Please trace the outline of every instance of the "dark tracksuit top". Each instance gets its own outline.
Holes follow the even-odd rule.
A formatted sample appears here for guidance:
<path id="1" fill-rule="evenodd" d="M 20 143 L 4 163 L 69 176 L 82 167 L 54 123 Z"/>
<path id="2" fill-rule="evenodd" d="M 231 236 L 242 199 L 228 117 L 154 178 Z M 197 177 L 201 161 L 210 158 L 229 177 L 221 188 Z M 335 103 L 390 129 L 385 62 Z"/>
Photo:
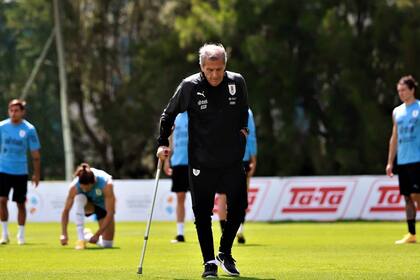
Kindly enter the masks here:
<path id="1" fill-rule="evenodd" d="M 246 138 L 240 130 L 247 127 L 248 115 L 248 109 L 247 90 L 244 78 L 240 74 L 228 71 L 225 71 L 223 81 L 216 87 L 211 86 L 206 79 L 203 73 L 198 73 L 186 78 L 181 82 L 172 98 L 171 98 L 160 119 L 160 136 L 158 139 L 158 146 L 169 146 L 168 138 L 171 134 L 174 121 L 178 113 L 188 111 L 189 119 L 189 162 L 191 167 L 198 168 L 223 168 L 242 161 L 246 143 Z"/>

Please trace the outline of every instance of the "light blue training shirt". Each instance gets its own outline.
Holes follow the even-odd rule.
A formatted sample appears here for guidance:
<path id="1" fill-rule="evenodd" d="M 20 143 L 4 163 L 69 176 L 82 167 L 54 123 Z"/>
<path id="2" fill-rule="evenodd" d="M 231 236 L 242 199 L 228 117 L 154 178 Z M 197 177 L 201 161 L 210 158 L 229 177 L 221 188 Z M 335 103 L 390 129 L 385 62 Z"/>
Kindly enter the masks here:
<path id="1" fill-rule="evenodd" d="M 188 165 L 188 115 L 186 111 L 182 113 L 178 114 L 174 122 L 175 128 L 172 135 L 173 139 L 172 147 L 171 166 Z M 253 116 L 251 109 L 248 109 L 248 124 L 249 134 L 247 140 L 243 161 L 249 161 L 251 156 L 255 156 L 257 153 L 257 149 L 256 128 Z"/>
<path id="2" fill-rule="evenodd" d="M 104 171 L 99 169 L 91 168 L 90 167 L 91 170 L 94 174 L 96 181 L 89 192 L 85 192 L 81 189 L 79 181 L 79 177 L 76 177 L 73 181 L 71 185 L 72 186 L 76 186 L 77 194 L 83 193 L 88 199 L 90 201 L 95 205 L 102 208 L 102 209 L 106 210 L 104 197 L 103 190 L 107 184 L 108 180 L 112 178 L 112 176 Z"/>
<path id="3" fill-rule="evenodd" d="M 40 144 L 36 130 L 34 126 L 26 120 L 22 120 L 19 124 L 13 124 L 9 118 L 0 122 L 0 172 L 13 175 L 28 175 L 27 153 L 28 149 L 32 151 L 40 149 Z"/>
<path id="4" fill-rule="evenodd" d="M 412 163 L 420 162 L 420 122 L 419 118 L 420 110 L 420 101 L 416 100 L 415 102 L 409 105 L 404 104 L 404 103 L 394 109 L 393 113 L 393 117 L 397 125 L 398 134 L 397 155 L 397 163 L 400 165 Z"/>
<path id="5" fill-rule="evenodd" d="M 174 125 L 174 130 L 172 136 L 172 145 L 171 166 L 188 165 L 188 115 L 187 111 L 182 113 L 178 114 L 175 120 Z"/>
<path id="6" fill-rule="evenodd" d="M 257 152 L 257 145 L 256 132 L 256 128 L 253 116 L 251 109 L 248 109 L 248 124 L 249 134 L 247 138 L 247 141 L 243 161 L 249 161 L 251 157 L 252 156 L 256 156 Z"/>

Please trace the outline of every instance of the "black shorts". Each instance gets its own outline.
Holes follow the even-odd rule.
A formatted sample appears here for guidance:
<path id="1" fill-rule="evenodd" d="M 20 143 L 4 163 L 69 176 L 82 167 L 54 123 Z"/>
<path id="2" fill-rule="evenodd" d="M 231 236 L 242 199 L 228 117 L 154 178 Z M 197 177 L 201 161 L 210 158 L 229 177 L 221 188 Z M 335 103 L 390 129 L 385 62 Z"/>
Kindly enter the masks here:
<path id="1" fill-rule="evenodd" d="M 402 195 L 409 195 L 412 193 L 420 193 L 420 162 L 416 163 L 408 164 L 401 165 L 398 165 L 398 174 L 400 193 Z"/>
<path id="2" fill-rule="evenodd" d="M 106 210 L 96 205 L 94 205 L 94 211 L 90 213 L 85 213 L 85 216 L 88 217 L 92 215 L 93 214 L 97 215 L 96 216 L 96 219 L 99 220 L 103 219 L 106 216 L 107 212 Z M 90 201 L 89 203 L 91 203 Z"/>
<path id="3" fill-rule="evenodd" d="M 8 197 L 11 189 L 13 188 L 13 193 L 12 200 L 18 203 L 23 203 L 26 201 L 27 187 L 28 179 L 28 175 L 13 175 L 4 173 L 0 173 L 0 197 Z"/>
<path id="4" fill-rule="evenodd" d="M 171 191 L 174 192 L 185 192 L 189 191 L 189 183 L 188 166 L 186 165 L 179 165 L 181 166 L 176 166 L 172 167 L 172 186 Z"/>

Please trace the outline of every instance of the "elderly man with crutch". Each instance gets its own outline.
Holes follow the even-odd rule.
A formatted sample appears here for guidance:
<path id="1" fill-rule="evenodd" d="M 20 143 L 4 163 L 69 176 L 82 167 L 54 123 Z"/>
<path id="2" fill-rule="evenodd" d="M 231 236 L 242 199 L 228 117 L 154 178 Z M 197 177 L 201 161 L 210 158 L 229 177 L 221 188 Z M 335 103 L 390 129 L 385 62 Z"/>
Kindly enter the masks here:
<path id="1" fill-rule="evenodd" d="M 165 160 L 169 154 L 169 139 L 176 116 L 180 113 L 187 111 L 189 118 L 189 160 L 189 177 L 195 223 L 204 263 L 203 278 L 217 277 L 217 264 L 228 274 L 232 276 L 240 276 L 231 253 L 232 245 L 241 222 L 244 218 L 247 202 L 246 176 L 242 163 L 248 131 L 247 125 L 248 117 L 248 109 L 247 90 L 244 78 L 238 73 L 226 71 L 227 54 L 223 46 L 219 44 L 206 44 L 199 49 L 199 61 L 201 72 L 188 77 L 182 81 L 162 114 L 160 121 L 160 133 L 157 155 L 161 161 Z M 226 224 L 220 242 L 219 252 L 215 258 L 213 243 L 212 224 L 211 218 L 216 190 L 226 194 L 228 211 Z"/>

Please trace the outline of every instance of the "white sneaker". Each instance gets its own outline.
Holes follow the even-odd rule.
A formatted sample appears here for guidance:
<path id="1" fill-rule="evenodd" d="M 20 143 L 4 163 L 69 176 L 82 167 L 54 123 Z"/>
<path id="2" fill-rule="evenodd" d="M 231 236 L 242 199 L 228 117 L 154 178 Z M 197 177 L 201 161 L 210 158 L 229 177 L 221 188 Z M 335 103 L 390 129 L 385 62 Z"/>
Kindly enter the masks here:
<path id="1" fill-rule="evenodd" d="M 17 244 L 20 245 L 24 245 L 25 244 L 25 240 L 23 236 L 21 237 L 22 236 L 17 236 Z"/>
<path id="2" fill-rule="evenodd" d="M 90 238 L 94 235 L 92 232 L 92 230 L 88 228 L 84 228 L 84 240 L 87 242 L 89 242 Z"/>
<path id="3" fill-rule="evenodd" d="M 103 240 L 102 235 L 100 235 L 96 244 L 97 245 L 100 247 L 104 247 L 103 242 Z"/>
<path id="4" fill-rule="evenodd" d="M 0 244 L 3 245 L 8 244 L 10 241 L 8 237 L 9 236 L 3 236 L 1 240 L 0 239 Z"/>

